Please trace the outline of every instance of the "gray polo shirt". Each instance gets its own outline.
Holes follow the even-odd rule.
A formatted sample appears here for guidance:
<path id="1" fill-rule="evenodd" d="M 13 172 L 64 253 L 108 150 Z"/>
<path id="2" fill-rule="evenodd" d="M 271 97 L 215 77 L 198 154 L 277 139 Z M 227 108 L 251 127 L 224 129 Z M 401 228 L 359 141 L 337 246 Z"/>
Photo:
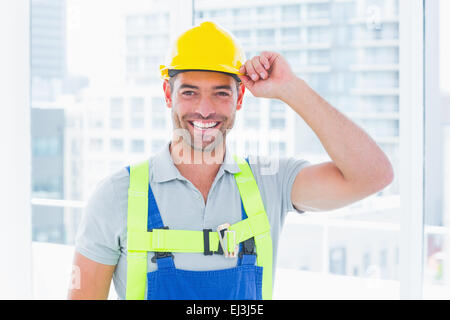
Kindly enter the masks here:
<path id="1" fill-rule="evenodd" d="M 191 182 L 182 176 L 174 164 L 169 151 L 169 142 L 155 155 L 149 158 L 149 180 L 159 208 L 164 225 L 171 229 L 192 230 L 215 229 L 225 222 L 232 224 L 241 220 L 241 204 L 240 195 L 233 174 L 240 171 L 230 152 L 226 152 L 224 160 L 211 187 L 205 204 L 202 194 Z M 75 249 L 84 256 L 96 262 L 108 265 L 116 265 L 113 279 L 118 298 L 125 299 L 126 286 L 127 252 L 127 192 L 129 185 L 129 175 L 127 170 L 124 168 L 100 181 L 88 201 L 76 235 Z M 292 158 L 273 158 L 249 155 L 249 162 L 259 188 L 261 195 L 271 226 L 271 233 L 273 244 L 273 279 L 275 279 L 278 240 L 288 211 L 303 212 L 295 209 L 290 200 L 292 185 L 297 174 L 301 169 L 310 164 L 308 161 Z M 237 258 L 226 258 L 221 255 L 204 256 L 203 253 L 174 253 L 174 261 L 176 268 L 188 270 L 217 270 L 236 266 Z M 148 252 L 148 272 L 156 270 L 156 264 L 149 261 L 154 253 Z"/>

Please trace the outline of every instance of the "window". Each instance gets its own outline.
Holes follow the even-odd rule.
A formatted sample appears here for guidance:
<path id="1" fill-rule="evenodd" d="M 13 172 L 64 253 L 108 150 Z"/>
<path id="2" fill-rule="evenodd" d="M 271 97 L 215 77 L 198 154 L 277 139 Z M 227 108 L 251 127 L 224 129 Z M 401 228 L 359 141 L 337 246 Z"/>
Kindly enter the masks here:
<path id="1" fill-rule="evenodd" d="M 250 58 L 265 48 L 260 39 L 272 39 L 274 48 L 283 54 L 299 77 L 303 77 L 334 106 L 357 122 L 375 138 L 392 159 L 396 174 L 393 188 L 333 212 L 296 214 L 288 213 L 285 225 L 295 236 L 280 249 L 278 259 L 291 261 L 277 270 L 276 298 L 283 292 L 289 299 L 309 295 L 311 285 L 329 287 L 337 275 L 344 281 L 356 281 L 361 289 L 353 293 L 357 298 L 374 297 L 364 277 L 377 275 L 375 266 L 381 269 L 378 297 L 390 299 L 418 297 L 417 283 L 424 279 L 423 297 L 446 297 L 449 283 L 445 257 L 448 253 L 447 196 L 448 132 L 446 106 L 448 102 L 446 48 L 443 42 L 448 40 L 445 12 L 449 11 L 447 1 L 439 1 L 443 8 L 423 11 L 422 4 L 434 6 L 438 1 L 398 1 L 394 0 L 317 2 L 293 1 L 283 4 L 255 7 L 253 1 L 243 0 L 236 7 L 231 3 L 222 11 L 223 2 L 212 0 L 193 2 L 194 23 L 205 17 L 223 17 L 223 26 L 243 37 L 244 49 Z M 156 149 L 162 139 L 160 130 L 170 126 L 170 111 L 165 108 L 158 71 L 173 31 L 188 27 L 174 17 L 181 15 L 170 1 L 148 2 L 135 7 L 131 4 L 124 10 L 111 1 L 97 0 L 106 7 L 101 28 L 87 16 L 92 8 L 80 1 L 46 2 L 30 0 L 32 5 L 30 50 L 32 73 L 31 82 L 31 138 L 33 239 L 37 249 L 40 242 L 71 244 L 84 203 L 94 185 L 115 168 L 120 168 Z M 246 141 L 259 141 L 258 148 L 283 151 L 285 155 L 308 159 L 315 164 L 330 159 L 315 135 L 299 116 L 279 109 L 266 99 L 259 99 L 260 112 L 244 107 L 237 114 L 236 137 L 229 142 L 239 153 L 246 148 Z M 423 15 L 431 25 L 439 20 L 429 14 L 441 14 L 441 58 L 437 67 L 443 76 L 442 84 L 430 81 L 427 88 L 425 116 L 421 109 L 422 53 Z M 151 134 L 131 130 L 133 114 L 140 114 L 139 107 L 132 111 L 132 97 L 142 97 L 144 101 L 143 121 L 151 130 Z M 241 139 L 246 125 L 252 126 L 263 136 L 270 136 L 270 142 L 256 136 L 246 140 Z M 424 214 L 425 230 L 419 228 L 421 224 L 405 225 L 405 212 L 416 222 Z M 433 36 L 426 34 L 426 61 L 430 64 Z M 77 25 L 65 13 L 79 10 L 81 23 Z M 49 122 L 44 121 L 32 113 L 39 110 L 48 110 Z M 48 273 L 66 268 L 55 259 L 55 267 L 46 266 Z M 118 36 L 100 43 L 98 39 L 104 37 L 105 30 Z M 49 294 L 43 287 L 37 286 L 38 298 Z M 426 76 L 434 79 L 433 66 L 428 64 Z M 113 32 L 120 22 L 126 28 L 122 34 Z M 432 99 L 441 95 L 443 112 Z M 294 260 L 285 252 L 296 252 L 299 260 Z M 410 269 L 423 263 L 424 272 Z M 400 190 L 400 183 L 416 188 Z M 418 250 L 404 250 L 404 242 Z M 86 46 L 92 48 L 87 59 L 85 52 Z M 338 293 L 346 297 L 352 294 L 343 290 Z M 307 282 L 318 274 L 317 283 Z M 92 114 L 94 109 L 102 110 L 99 116 Z M 430 87 L 444 89 L 437 93 Z M 334 290 L 323 290 L 323 296 Z M 3 45 L 1 52 L 9 49 Z M 36 251 L 34 256 L 43 257 Z"/>
<path id="2" fill-rule="evenodd" d="M 363 254 L 362 269 L 363 271 L 366 276 L 370 276 L 369 275 L 371 271 L 371 257 L 370 252 L 366 252 Z"/>
<path id="3" fill-rule="evenodd" d="M 292 43 L 300 43 L 301 41 L 301 35 L 300 28 L 283 28 L 282 31 L 282 40 L 283 44 Z"/>
<path id="4" fill-rule="evenodd" d="M 145 144 L 144 140 L 133 139 L 132 141 L 131 139 L 131 152 L 134 153 L 143 153 L 145 148 Z"/>
<path id="5" fill-rule="evenodd" d="M 237 24 L 247 23 L 248 21 L 248 17 L 251 16 L 251 9 L 249 8 L 238 8 L 232 10 L 234 22 Z"/>
<path id="6" fill-rule="evenodd" d="M 271 101 L 269 113 L 270 113 L 270 129 L 285 129 L 286 125 L 285 112 L 286 114 L 286 107 L 284 104 L 277 101 Z"/>
<path id="7" fill-rule="evenodd" d="M 123 112 L 123 108 L 124 102 L 123 98 L 111 98 L 110 101 L 110 110 L 111 114 L 120 114 Z"/>
<path id="8" fill-rule="evenodd" d="M 296 51 L 292 50 L 293 51 L 281 51 L 281 53 L 288 62 L 292 69 L 297 70 L 301 68 L 301 67 L 305 65 L 304 56 L 301 51 L 295 50 Z"/>
<path id="9" fill-rule="evenodd" d="M 121 118 L 111 118 L 110 121 L 110 125 L 111 129 L 123 129 L 123 119 Z"/>
<path id="10" fill-rule="evenodd" d="M 310 50 L 308 53 L 308 61 L 309 65 L 330 65 L 331 61 L 331 57 L 330 52 L 329 50 Z"/>
<path id="11" fill-rule="evenodd" d="M 274 43 L 275 41 L 275 34 L 274 30 L 268 29 L 264 29 L 262 30 L 258 30 L 257 33 L 258 43 L 261 45 L 269 45 Z"/>
<path id="12" fill-rule="evenodd" d="M 332 87 L 332 82 L 331 84 L 332 79 L 326 74 L 318 73 L 313 74 L 309 74 L 308 77 L 305 77 L 311 87 L 321 94 L 326 94 L 334 89 L 337 91 L 336 88 Z M 349 75 L 345 74 L 342 79 L 336 79 L 336 83 L 341 84 L 343 88 L 347 88 L 352 87 L 351 78 L 349 80 Z M 338 75 L 335 76 L 338 77 Z"/>
<path id="13" fill-rule="evenodd" d="M 166 107 L 164 104 L 164 98 L 160 97 L 158 97 L 152 99 L 152 111 L 151 115 L 152 127 L 154 129 L 165 129 L 166 127 L 166 122 L 165 117 Z"/>
<path id="14" fill-rule="evenodd" d="M 325 43 L 330 41 L 330 36 L 331 32 L 330 31 L 330 27 L 325 27 L 320 26 L 316 27 L 309 27 L 308 30 L 309 42 L 312 43 Z"/>
<path id="15" fill-rule="evenodd" d="M 330 273 L 334 274 L 345 275 L 346 273 L 346 249 L 344 248 L 334 248 L 330 250 Z"/>
<path id="16" fill-rule="evenodd" d="M 110 127 L 111 129 L 118 130 L 123 129 L 123 117 L 124 103 L 124 99 L 122 98 L 115 97 L 110 99 Z"/>
<path id="17" fill-rule="evenodd" d="M 251 34 L 250 30 L 238 30 L 234 32 L 234 34 L 239 41 L 240 39 L 241 44 L 243 45 L 247 45 L 251 44 Z"/>
<path id="18" fill-rule="evenodd" d="M 145 119 L 144 108 L 144 98 L 140 97 L 135 97 L 131 99 L 130 108 L 131 106 L 131 128 L 134 129 L 140 129 L 144 128 L 145 124 L 144 119 Z"/>
<path id="19" fill-rule="evenodd" d="M 270 142 L 269 145 L 269 152 L 270 156 L 277 157 L 285 157 L 287 152 L 286 147 L 286 143 L 284 142 Z"/>
<path id="20" fill-rule="evenodd" d="M 247 30 L 258 39 L 258 48 L 249 44 L 244 48 L 248 57 L 252 57 L 269 42 L 274 44 L 274 50 L 282 54 L 299 77 L 303 78 L 311 87 L 340 111 L 362 127 L 384 149 L 391 160 L 397 175 L 392 184 L 381 192 L 348 207 L 326 213 L 326 220 L 319 220 L 318 216 L 308 212 L 299 220 L 296 215 L 288 214 L 285 228 L 289 225 L 296 240 L 286 241 L 287 250 L 280 249 L 278 258 L 286 272 L 285 285 L 279 292 L 288 292 L 294 278 L 286 275 L 293 269 L 303 287 L 312 273 L 321 272 L 328 275 L 323 278 L 324 284 L 335 275 L 386 280 L 380 283 L 383 293 L 379 296 L 397 298 L 401 291 L 397 285 L 400 280 L 399 263 L 387 258 L 399 245 L 399 232 L 397 228 L 404 204 L 399 189 L 400 164 L 411 160 L 401 156 L 399 149 L 400 141 L 408 138 L 400 131 L 400 121 L 408 121 L 400 117 L 400 95 L 407 97 L 412 91 L 401 89 L 400 72 L 407 74 L 410 70 L 400 70 L 402 59 L 408 59 L 408 52 L 399 50 L 403 46 L 407 50 L 407 42 L 413 36 L 406 31 L 400 38 L 399 16 L 394 13 L 397 6 L 396 1 L 385 0 L 375 3 L 356 0 L 350 1 L 306 3 L 299 0 L 288 4 L 281 4 L 271 11 L 260 7 L 244 14 L 242 7 L 234 8 L 231 12 L 233 19 L 223 23 L 225 27 L 247 35 Z M 297 114 L 284 104 L 274 100 L 254 98 L 259 101 L 258 107 L 250 100 L 244 100 L 243 107 L 236 116 L 238 136 L 247 136 L 243 133 L 248 128 L 271 138 L 263 145 L 259 139 L 236 140 L 238 150 L 250 150 L 254 141 L 260 141 L 258 148 L 272 154 L 317 159 L 316 163 L 330 161 L 329 157 L 317 137 Z M 302 233 L 314 225 L 321 226 L 317 230 L 311 231 L 302 243 L 316 243 L 315 251 L 288 245 L 303 240 Z M 219 1 L 208 1 L 208 5 L 197 0 L 194 5 L 195 13 L 219 5 Z M 379 6 L 380 17 L 391 17 L 387 21 L 370 23 L 372 15 L 376 17 Z M 301 263 L 292 257 L 284 256 L 284 252 L 300 251 Z M 356 299 L 365 294 L 370 295 L 370 289 L 356 293 Z M 365 248 L 373 248 L 370 259 Z M 240 6 L 250 5 L 251 1 L 244 1 Z M 390 245 L 381 248 L 387 238 Z M 300 296 L 297 290 L 292 296 Z M 305 297 L 309 295 L 305 289 Z"/>
<path id="21" fill-rule="evenodd" d="M 111 151 L 114 152 L 123 152 L 124 150 L 124 143 L 122 139 L 111 139 Z"/>
<path id="22" fill-rule="evenodd" d="M 60 156 L 62 148 L 61 143 L 57 137 L 53 137 L 45 138 L 39 137 L 41 138 L 34 138 L 33 141 L 33 156 L 36 157 L 49 157 Z"/>
<path id="23" fill-rule="evenodd" d="M 151 142 L 153 143 L 152 144 L 151 149 L 152 149 L 152 153 L 156 153 L 160 151 L 161 148 L 165 145 L 166 141 L 164 140 L 155 140 Z"/>
<path id="24" fill-rule="evenodd" d="M 285 6 L 282 6 L 282 21 L 299 21 L 300 17 L 300 5 L 289 5 Z"/>
<path id="25" fill-rule="evenodd" d="M 244 123 L 245 129 L 258 130 L 260 129 L 260 118 L 261 106 L 257 100 L 253 98 L 249 97 L 245 97 L 243 103 L 245 109 L 244 118 Z"/>
<path id="26" fill-rule="evenodd" d="M 256 9 L 257 21 L 260 22 L 271 22 L 275 20 L 276 18 L 275 13 L 277 8 L 276 7 L 268 6 L 266 7 L 259 7 Z"/>
<path id="27" fill-rule="evenodd" d="M 307 10 L 308 18 L 313 19 L 318 19 L 329 18 L 330 16 L 331 11 L 330 4 L 328 3 L 319 3 L 315 4 L 308 4 L 307 6 Z"/>
<path id="28" fill-rule="evenodd" d="M 388 276 L 387 272 L 388 272 L 387 268 L 388 262 L 387 257 L 388 259 L 388 253 L 386 249 L 382 249 L 380 252 L 380 263 L 379 261 L 381 272 L 381 277 L 386 279 Z"/>
<path id="29" fill-rule="evenodd" d="M 450 189 L 450 112 L 450 65 L 447 57 L 450 53 L 450 29 L 448 15 L 450 8 L 450 2 L 443 0 L 426 3 L 428 20 L 425 28 L 429 30 L 425 54 L 427 87 L 425 99 L 425 148 L 424 171 L 424 225 L 423 248 L 424 252 L 423 261 L 423 299 L 447 299 L 450 286 L 449 277 L 450 273 L 448 256 L 450 251 L 449 243 Z M 430 36 L 439 33 L 439 37 Z M 441 52 L 437 58 L 436 52 Z"/>
<path id="30" fill-rule="evenodd" d="M 96 138 L 91 138 L 89 143 L 89 147 L 91 152 L 98 152 L 102 151 L 103 147 L 103 143 L 102 139 Z"/>
<path id="31" fill-rule="evenodd" d="M 246 141 L 245 144 L 245 149 L 248 154 L 252 155 L 256 155 L 260 154 L 259 145 L 259 141 L 255 141 L 251 140 L 253 141 Z"/>

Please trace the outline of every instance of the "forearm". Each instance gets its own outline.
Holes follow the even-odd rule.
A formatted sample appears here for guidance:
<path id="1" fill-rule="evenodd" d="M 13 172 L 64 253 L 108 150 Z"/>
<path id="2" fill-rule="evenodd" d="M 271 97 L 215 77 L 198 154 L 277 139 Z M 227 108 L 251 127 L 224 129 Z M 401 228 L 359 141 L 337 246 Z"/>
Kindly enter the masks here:
<path id="1" fill-rule="evenodd" d="M 388 159 L 384 153 L 370 136 L 361 128 L 331 105 L 311 88 L 308 85 L 305 81 L 296 77 L 295 80 L 286 85 L 280 98 L 284 102 L 288 104 L 297 114 L 301 116 L 318 137 L 327 152 L 346 180 L 354 183 L 373 181 L 379 181 L 380 176 L 389 178 L 392 174 L 392 167 Z"/>
<path id="2" fill-rule="evenodd" d="M 101 264 L 89 259 L 77 252 L 75 252 L 73 264 L 73 271 L 70 283 L 67 299 L 72 300 L 88 299 L 91 300 L 106 300 L 108 297 L 111 281 L 115 268 L 115 266 Z"/>

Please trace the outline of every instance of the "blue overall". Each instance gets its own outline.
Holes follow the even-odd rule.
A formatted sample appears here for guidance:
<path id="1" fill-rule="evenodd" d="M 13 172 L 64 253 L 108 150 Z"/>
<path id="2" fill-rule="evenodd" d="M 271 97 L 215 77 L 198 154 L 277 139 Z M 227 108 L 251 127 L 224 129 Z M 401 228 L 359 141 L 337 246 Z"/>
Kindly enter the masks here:
<path id="1" fill-rule="evenodd" d="M 179 269 L 175 268 L 173 255 L 158 257 L 151 259 L 157 263 L 157 270 L 152 272 L 147 272 L 147 300 L 258 300 L 262 300 L 262 280 L 263 268 L 256 265 L 256 254 L 243 254 L 238 258 L 237 267 L 218 270 L 204 271 L 192 271 Z M 148 197 L 148 231 L 155 229 L 163 229 L 164 225 L 154 196 L 150 185 L 149 184 Z M 242 219 L 245 219 L 247 216 L 241 200 Z M 240 251 L 242 251 L 242 242 L 240 245 Z"/>

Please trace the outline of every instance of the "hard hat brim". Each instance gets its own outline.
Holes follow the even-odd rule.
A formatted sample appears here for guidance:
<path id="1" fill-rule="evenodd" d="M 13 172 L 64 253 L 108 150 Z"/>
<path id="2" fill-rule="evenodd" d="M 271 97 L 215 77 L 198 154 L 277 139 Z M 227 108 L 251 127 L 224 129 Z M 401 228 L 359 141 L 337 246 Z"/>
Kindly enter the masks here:
<path id="1" fill-rule="evenodd" d="M 241 80 L 238 75 L 235 74 L 222 71 L 211 70 L 197 69 L 185 69 L 181 70 L 173 69 L 168 69 L 168 74 L 169 78 L 172 77 L 173 77 L 178 74 L 183 72 L 194 71 L 199 71 L 218 72 L 223 73 L 225 74 L 233 77 L 237 82 L 241 82 Z"/>

